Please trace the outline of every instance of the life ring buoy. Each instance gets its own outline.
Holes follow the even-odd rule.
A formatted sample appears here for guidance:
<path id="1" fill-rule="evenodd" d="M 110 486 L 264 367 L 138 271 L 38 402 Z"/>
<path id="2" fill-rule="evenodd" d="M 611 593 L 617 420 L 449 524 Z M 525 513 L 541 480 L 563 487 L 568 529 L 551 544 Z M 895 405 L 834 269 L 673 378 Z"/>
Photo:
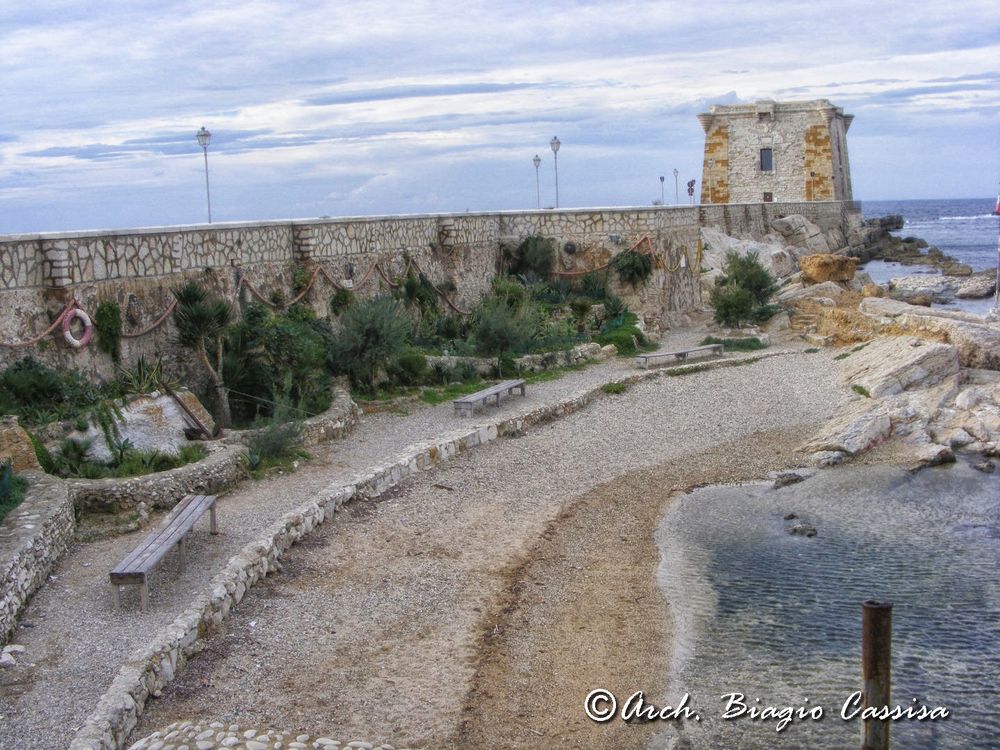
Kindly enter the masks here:
<path id="1" fill-rule="evenodd" d="M 85 347 L 91 340 L 93 333 L 93 324 L 88 314 L 83 310 L 79 308 L 74 308 L 65 314 L 62 321 L 62 329 L 64 338 L 69 345 L 73 348 L 78 349 Z M 78 318 L 84 326 L 83 334 L 79 339 L 75 338 L 71 329 L 71 325 L 74 318 Z"/>

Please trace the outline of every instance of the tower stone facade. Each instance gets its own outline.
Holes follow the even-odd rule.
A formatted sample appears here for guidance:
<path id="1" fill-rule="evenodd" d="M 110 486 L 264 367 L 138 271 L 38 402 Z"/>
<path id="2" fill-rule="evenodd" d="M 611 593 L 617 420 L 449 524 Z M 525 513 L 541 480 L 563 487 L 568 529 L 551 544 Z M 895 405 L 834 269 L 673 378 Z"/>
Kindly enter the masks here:
<path id="1" fill-rule="evenodd" d="M 753 104 L 711 106 L 708 112 L 698 115 L 705 133 L 701 204 L 852 200 L 852 193 L 846 134 L 853 117 L 824 99 L 811 101 L 791 102 L 759 101 Z"/>

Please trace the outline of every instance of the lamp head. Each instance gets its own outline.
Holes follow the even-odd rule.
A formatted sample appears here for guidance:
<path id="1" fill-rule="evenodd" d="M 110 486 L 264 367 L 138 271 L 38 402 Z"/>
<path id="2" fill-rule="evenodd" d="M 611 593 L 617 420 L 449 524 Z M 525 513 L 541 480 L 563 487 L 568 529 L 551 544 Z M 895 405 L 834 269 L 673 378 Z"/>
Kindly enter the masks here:
<path id="1" fill-rule="evenodd" d="M 211 134 L 203 125 L 196 135 L 198 144 L 204 148 L 208 146 L 210 142 L 211 138 Z"/>
<path id="2" fill-rule="evenodd" d="M 550 146 L 554 154 L 556 154 L 560 147 L 561 143 L 558 138 L 554 136 L 550 142 Z"/>

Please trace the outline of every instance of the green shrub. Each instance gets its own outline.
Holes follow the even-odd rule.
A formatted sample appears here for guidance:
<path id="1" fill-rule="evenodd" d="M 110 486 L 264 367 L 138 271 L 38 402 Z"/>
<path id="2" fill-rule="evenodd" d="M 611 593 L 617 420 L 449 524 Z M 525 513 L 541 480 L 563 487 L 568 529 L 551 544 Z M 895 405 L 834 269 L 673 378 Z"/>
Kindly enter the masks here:
<path id="1" fill-rule="evenodd" d="M 637 326 L 638 318 L 635 313 L 627 312 L 620 316 L 610 320 L 605 323 L 600 334 L 593 339 L 603 346 L 611 344 L 615 346 L 620 356 L 635 354 L 640 347 L 645 347 L 647 343 L 644 336 Z"/>
<path id="2" fill-rule="evenodd" d="M 416 275 L 410 271 L 403 283 L 403 297 L 407 304 L 413 305 L 423 312 L 436 311 L 438 298 L 433 286 L 423 273 Z"/>
<path id="3" fill-rule="evenodd" d="M 758 252 L 753 252 L 743 255 L 733 251 L 728 251 L 722 267 L 723 275 L 720 281 L 716 281 L 721 285 L 731 283 L 750 292 L 758 305 L 765 305 L 778 287 L 775 280 L 760 262 Z"/>
<path id="4" fill-rule="evenodd" d="M 605 319 L 612 320 L 618 318 L 624 315 L 628 312 L 628 307 L 621 298 L 615 295 L 610 295 L 604 300 Z"/>
<path id="5" fill-rule="evenodd" d="M 589 314 L 593 304 L 591 299 L 587 297 L 576 297 L 570 300 L 569 306 L 577 326 L 577 331 L 583 331 L 585 327 L 587 317 Z"/>
<path id="6" fill-rule="evenodd" d="M 634 287 L 650 276 L 652 272 L 652 258 L 647 254 L 638 252 L 634 250 L 626 250 L 616 256 L 611 262 L 611 267 L 617 272 L 621 282 L 630 284 Z"/>
<path id="7" fill-rule="evenodd" d="M 349 307 L 341 317 L 343 329 L 334 341 L 333 362 L 336 370 L 348 374 L 355 386 L 364 389 L 371 395 L 375 395 L 378 372 L 400 356 L 406 348 L 410 334 L 410 321 L 397 301 L 384 294 L 357 303 Z"/>
<path id="8" fill-rule="evenodd" d="M 338 287 L 335 292 L 331 295 L 329 302 L 329 310 L 331 315 L 338 316 L 352 303 L 353 296 L 350 290 Z"/>
<path id="9" fill-rule="evenodd" d="M 852 391 L 866 398 L 871 398 L 870 393 L 866 388 L 862 386 L 854 383 L 851 387 Z"/>
<path id="10" fill-rule="evenodd" d="M 144 357 L 140 355 L 133 368 L 120 367 L 118 371 L 118 381 L 124 395 L 137 395 L 149 393 L 155 390 L 159 390 L 164 384 L 173 389 L 178 387 L 178 383 L 167 377 L 165 373 L 161 356 L 153 363 L 147 362 Z"/>
<path id="11" fill-rule="evenodd" d="M 530 339 L 531 335 L 525 316 L 510 307 L 503 299 L 494 298 L 486 300 L 477 311 L 473 332 L 473 337 L 479 351 L 484 355 L 497 357 L 499 374 L 503 372 L 503 355 L 520 349 L 525 346 Z"/>
<path id="12" fill-rule="evenodd" d="M 713 336 L 708 336 L 701 341 L 699 345 L 720 344 L 724 345 L 725 351 L 753 351 L 763 349 L 767 347 L 758 337 L 736 338 L 720 338 Z"/>
<path id="13" fill-rule="evenodd" d="M 116 408 L 112 400 L 121 394 L 114 385 L 100 386 L 89 381 L 76 371 L 59 371 L 49 368 L 30 357 L 25 357 L 11 365 L 0 374 L 0 414 L 12 414 L 18 416 L 22 424 L 29 426 L 39 426 L 55 421 L 74 421 L 80 418 L 85 418 L 97 425 L 107 426 L 113 422 Z"/>
<path id="14" fill-rule="evenodd" d="M 627 389 L 627 384 L 620 382 L 613 382 L 611 383 L 607 383 L 601 386 L 601 390 L 605 393 L 610 394 L 619 394 L 624 393 Z"/>
<path id="15" fill-rule="evenodd" d="M 310 309 L 297 305 L 284 313 L 273 314 L 261 305 L 251 303 L 245 310 L 242 320 L 231 328 L 228 334 L 223 368 L 229 390 L 229 401 L 233 415 L 239 423 L 246 424 L 261 416 L 270 416 L 279 400 L 287 400 L 297 412 L 309 416 L 320 413 L 329 407 L 331 382 L 327 366 L 327 353 L 333 341 L 333 333 L 326 321 L 316 320 Z"/>
<path id="16" fill-rule="evenodd" d="M 177 343 L 185 348 L 191 349 L 207 373 L 215 391 L 216 399 L 216 422 L 225 428 L 231 424 L 231 415 L 223 377 L 223 357 L 224 341 L 233 316 L 233 311 L 228 302 L 212 294 L 194 282 L 190 281 L 172 290 L 177 303 L 172 314 L 177 333 Z M 214 355 L 214 363 L 209 355 Z"/>
<path id="17" fill-rule="evenodd" d="M 717 323 L 731 327 L 740 327 L 743 323 L 752 320 L 756 306 L 754 298 L 751 292 L 733 284 L 715 286 L 710 293 L 710 302 L 715 308 L 714 318 Z"/>
<path id="18" fill-rule="evenodd" d="M 98 305 L 93 322 L 96 333 L 96 343 L 99 349 L 109 355 L 116 364 L 120 361 L 120 345 L 122 329 L 121 310 L 119 304 L 114 301 L 103 301 Z"/>
<path id="19" fill-rule="evenodd" d="M 23 499 L 28 483 L 26 479 L 14 473 L 11 460 L 0 461 L 0 521 L 8 513 L 17 507 Z"/>
<path id="20" fill-rule="evenodd" d="M 391 375 L 393 380 L 400 385 L 408 386 L 417 385 L 425 381 L 429 370 L 426 356 L 422 352 L 412 349 L 405 351 L 396 359 L 391 368 Z"/>
<path id="21" fill-rule="evenodd" d="M 553 239 L 539 236 L 530 236 L 521 242 L 515 250 L 506 252 L 509 270 L 514 274 L 534 274 L 545 280 L 550 274 L 555 258 L 555 244 Z"/>
<path id="22" fill-rule="evenodd" d="M 607 294 L 607 278 L 605 272 L 592 271 L 583 275 L 580 280 L 580 294 L 598 301 L 603 300 Z"/>
<path id="23" fill-rule="evenodd" d="M 518 282 L 508 277 L 498 276 L 494 281 L 492 294 L 493 298 L 503 301 L 510 309 L 515 310 L 519 308 L 525 301 L 527 297 L 527 290 L 525 286 Z"/>
<path id="24" fill-rule="evenodd" d="M 286 402 L 277 405 L 274 415 L 270 419 L 259 418 L 255 424 L 255 430 L 248 438 L 248 467 L 255 477 L 260 477 L 269 469 L 279 466 L 288 466 L 297 458 L 308 456 L 301 447 L 303 428 L 302 422 L 291 419 L 291 410 Z"/>

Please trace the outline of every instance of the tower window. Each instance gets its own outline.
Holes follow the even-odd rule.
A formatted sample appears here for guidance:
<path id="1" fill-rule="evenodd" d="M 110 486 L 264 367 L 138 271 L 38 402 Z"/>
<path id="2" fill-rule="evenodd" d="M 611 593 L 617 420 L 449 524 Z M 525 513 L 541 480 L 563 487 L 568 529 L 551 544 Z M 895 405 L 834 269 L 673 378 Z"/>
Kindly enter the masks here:
<path id="1" fill-rule="evenodd" d="M 760 151 L 760 171 L 769 172 L 773 171 L 773 150 L 770 148 L 762 148 Z"/>

